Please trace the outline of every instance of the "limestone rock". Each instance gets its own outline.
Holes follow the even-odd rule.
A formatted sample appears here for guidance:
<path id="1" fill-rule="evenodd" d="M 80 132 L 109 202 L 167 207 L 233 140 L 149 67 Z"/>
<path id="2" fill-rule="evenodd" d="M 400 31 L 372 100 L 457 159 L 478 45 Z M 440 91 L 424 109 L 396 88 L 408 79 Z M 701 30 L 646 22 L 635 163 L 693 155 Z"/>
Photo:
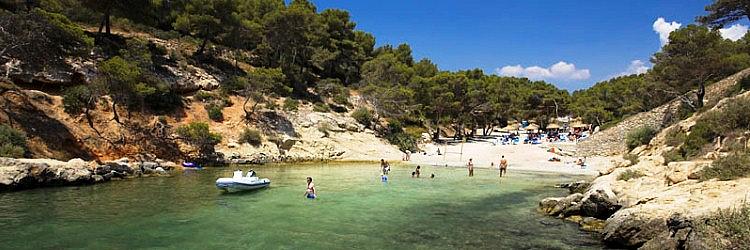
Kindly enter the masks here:
<path id="1" fill-rule="evenodd" d="M 683 161 L 681 162 L 670 162 L 667 167 L 666 174 L 666 178 L 669 185 L 679 183 L 691 179 L 699 178 L 698 174 L 709 162 L 691 161 Z M 692 176 L 694 178 L 689 178 Z"/>
<path id="2" fill-rule="evenodd" d="M 658 235 L 669 230 L 667 226 L 666 219 L 658 217 L 650 217 L 643 214 L 639 214 L 629 210 L 625 210 L 618 212 L 608 219 L 603 230 L 603 240 L 610 245 L 619 247 L 636 248 L 641 246 Z"/>
<path id="3" fill-rule="evenodd" d="M 602 219 L 606 219 L 616 212 L 621 206 L 618 202 L 617 198 L 611 190 L 599 189 L 588 191 L 585 197 L 581 202 L 581 211 L 583 215 L 597 218 Z"/>

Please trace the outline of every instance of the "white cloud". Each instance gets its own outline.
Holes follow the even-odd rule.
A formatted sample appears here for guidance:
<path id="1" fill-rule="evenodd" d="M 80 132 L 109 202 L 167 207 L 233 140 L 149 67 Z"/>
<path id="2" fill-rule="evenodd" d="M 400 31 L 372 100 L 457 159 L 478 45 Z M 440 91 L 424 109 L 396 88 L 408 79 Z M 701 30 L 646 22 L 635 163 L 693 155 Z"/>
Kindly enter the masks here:
<path id="1" fill-rule="evenodd" d="M 547 68 L 536 66 L 524 67 L 520 65 L 510 65 L 495 69 L 497 73 L 504 76 L 525 77 L 534 80 L 554 79 L 561 80 L 585 80 L 591 77 L 589 69 L 578 69 L 574 64 L 561 61 Z"/>
<path id="2" fill-rule="evenodd" d="M 743 25 L 739 24 L 735 24 L 728 28 L 723 28 L 719 30 L 720 33 L 723 38 L 728 39 L 734 41 L 736 41 L 742 38 L 748 31 L 748 26 Z"/>
<path id="3" fill-rule="evenodd" d="M 617 76 L 623 76 L 637 74 L 643 74 L 647 72 L 649 68 L 643 61 L 639 60 L 634 60 L 632 61 L 631 61 L 627 69 L 624 71 L 618 74 Z"/>
<path id="4" fill-rule="evenodd" d="M 673 31 L 679 29 L 682 25 L 682 24 L 675 21 L 670 22 L 666 22 L 664 18 L 660 17 L 653 23 L 653 27 L 652 25 L 654 31 L 659 34 L 660 41 L 662 46 L 663 46 L 668 43 L 669 39 L 669 34 Z"/>

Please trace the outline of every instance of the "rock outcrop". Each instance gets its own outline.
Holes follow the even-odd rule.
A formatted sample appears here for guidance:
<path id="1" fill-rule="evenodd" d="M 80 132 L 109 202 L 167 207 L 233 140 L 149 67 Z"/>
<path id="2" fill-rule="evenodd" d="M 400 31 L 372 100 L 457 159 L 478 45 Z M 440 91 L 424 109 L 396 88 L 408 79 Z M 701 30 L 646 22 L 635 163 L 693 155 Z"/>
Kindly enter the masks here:
<path id="1" fill-rule="evenodd" d="M 174 170 L 176 165 L 173 163 L 161 161 L 155 162 L 140 162 L 130 163 L 127 158 L 102 164 L 91 161 L 87 162 L 80 159 L 73 159 L 66 162 L 48 159 L 26 159 L 0 158 L 0 190 L 16 190 L 33 188 L 37 187 L 79 185 L 90 184 L 98 182 L 108 181 L 114 178 L 124 178 L 165 174 L 170 170 Z"/>

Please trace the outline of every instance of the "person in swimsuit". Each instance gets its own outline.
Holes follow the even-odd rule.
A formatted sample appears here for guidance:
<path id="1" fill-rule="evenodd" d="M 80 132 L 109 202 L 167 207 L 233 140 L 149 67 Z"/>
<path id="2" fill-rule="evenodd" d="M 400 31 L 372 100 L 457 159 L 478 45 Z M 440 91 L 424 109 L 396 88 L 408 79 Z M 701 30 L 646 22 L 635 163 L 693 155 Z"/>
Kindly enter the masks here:
<path id="1" fill-rule="evenodd" d="M 309 199 L 315 199 L 316 197 L 316 193 L 312 177 L 307 177 L 307 188 L 305 193 L 304 196 Z"/>
<path id="2" fill-rule="evenodd" d="M 417 166 L 415 172 L 417 178 L 421 177 L 420 176 L 421 171 L 420 170 L 421 167 L 419 166 Z"/>
<path id="3" fill-rule="evenodd" d="M 382 172 L 384 175 L 388 175 L 389 171 L 390 171 L 390 167 L 388 163 L 382 159 L 381 160 L 381 164 Z"/>
<path id="4" fill-rule="evenodd" d="M 469 177 L 472 177 L 474 173 L 474 165 L 471 158 L 470 160 L 469 158 L 469 161 L 467 165 L 469 174 Z"/>
<path id="5" fill-rule="evenodd" d="M 506 173 L 508 164 L 507 160 L 503 157 L 505 156 L 501 156 L 501 160 L 499 166 L 500 164 L 500 177 L 501 177 Z"/>

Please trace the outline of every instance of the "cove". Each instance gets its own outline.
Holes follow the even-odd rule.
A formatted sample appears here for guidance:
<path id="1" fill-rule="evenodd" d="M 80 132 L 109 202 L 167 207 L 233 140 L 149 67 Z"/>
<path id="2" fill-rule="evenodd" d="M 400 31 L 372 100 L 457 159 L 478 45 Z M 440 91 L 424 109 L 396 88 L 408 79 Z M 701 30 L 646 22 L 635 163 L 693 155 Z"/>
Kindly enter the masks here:
<path id="1" fill-rule="evenodd" d="M 448 249 L 463 248 L 486 249 L 510 248 L 599 249 L 603 247 L 594 235 L 580 231 L 576 224 L 545 216 L 536 211 L 537 202 L 544 197 L 566 195 L 566 190 L 552 188 L 554 184 L 576 180 L 575 176 L 527 172 L 511 172 L 500 181 L 495 170 L 477 169 L 473 178 L 466 177 L 466 169 L 423 167 L 422 178 L 410 178 L 413 166 L 395 166 L 387 184 L 380 181 L 378 164 L 318 163 L 312 164 L 250 166 L 238 166 L 183 172 L 171 177 L 133 179 L 88 186 L 47 188 L 5 193 L 0 193 L 0 237 L 6 249 L 51 249 L 70 248 L 103 249 L 159 248 L 174 249 L 248 249 L 276 249 L 280 248 L 327 249 L 355 248 L 376 249 Z M 253 168 L 259 176 L 272 179 L 271 188 L 247 193 L 225 194 L 215 189 L 214 182 L 217 177 L 229 177 L 236 168 L 247 170 Z M 320 197 L 316 201 L 303 198 L 306 176 L 313 177 Z M 435 173 L 436 178 L 430 179 L 430 173 Z"/>

